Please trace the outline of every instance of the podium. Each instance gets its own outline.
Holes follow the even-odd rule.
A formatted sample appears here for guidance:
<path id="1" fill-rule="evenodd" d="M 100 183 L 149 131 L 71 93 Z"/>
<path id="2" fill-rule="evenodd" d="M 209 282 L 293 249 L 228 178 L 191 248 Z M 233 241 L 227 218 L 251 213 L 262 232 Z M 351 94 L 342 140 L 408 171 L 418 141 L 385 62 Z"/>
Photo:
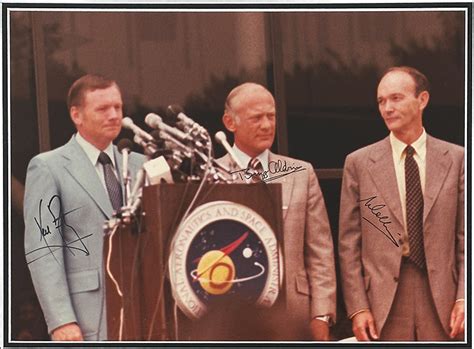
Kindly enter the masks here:
<path id="1" fill-rule="evenodd" d="M 183 217 L 197 192 L 199 184 L 193 183 L 179 184 L 163 184 L 150 186 L 143 188 L 143 200 L 142 207 L 143 213 L 141 231 L 136 233 L 130 226 L 121 226 L 111 240 L 109 236 L 104 237 L 104 263 L 106 267 L 110 244 L 112 244 L 110 255 L 110 269 L 122 293 L 120 297 L 116 285 L 105 271 L 108 340 L 146 341 L 181 340 L 177 332 L 176 325 L 184 315 L 177 316 L 168 273 L 168 263 L 172 241 Z M 282 242 L 282 213 L 281 184 L 217 184 L 205 183 L 193 205 L 193 210 L 205 204 L 220 201 L 227 201 L 245 206 L 259 214 L 268 224 L 275 234 L 277 241 Z M 279 298 L 285 297 L 280 291 Z"/>

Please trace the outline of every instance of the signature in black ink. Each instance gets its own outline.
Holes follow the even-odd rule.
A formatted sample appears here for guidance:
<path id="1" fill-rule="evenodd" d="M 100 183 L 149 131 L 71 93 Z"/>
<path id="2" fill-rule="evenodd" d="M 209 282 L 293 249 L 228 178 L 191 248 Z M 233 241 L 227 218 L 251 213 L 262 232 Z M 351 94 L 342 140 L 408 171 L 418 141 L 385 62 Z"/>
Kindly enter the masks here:
<path id="1" fill-rule="evenodd" d="M 246 179 L 248 180 L 258 176 L 262 182 L 269 182 L 276 179 L 283 177 L 290 174 L 306 170 L 303 166 L 288 165 L 286 161 L 279 160 L 277 161 L 269 161 L 268 166 L 268 170 L 260 171 L 256 171 L 252 168 L 248 168 L 231 172 L 231 174 L 238 173 L 241 180 Z M 274 176 L 269 176 L 272 174 L 279 174 Z"/>
<path id="2" fill-rule="evenodd" d="M 365 217 L 361 217 L 373 226 L 383 234 L 397 247 L 400 247 L 397 241 L 393 235 L 389 230 L 388 225 L 392 223 L 388 216 L 383 216 L 380 210 L 387 206 L 383 204 L 376 204 L 371 201 L 375 200 L 378 196 L 373 196 L 366 199 L 357 200 L 360 202 L 365 202 L 364 206 L 368 208 L 374 216 L 376 216 L 382 225 L 384 229 L 382 229 L 377 226 Z"/>
<path id="3" fill-rule="evenodd" d="M 49 211 L 51 218 L 51 222 L 59 235 L 61 236 L 62 244 L 48 244 L 48 236 L 53 234 L 48 224 L 44 228 L 43 223 L 42 209 L 43 205 L 43 198 L 39 202 L 39 220 L 35 216 L 34 218 L 40 234 L 40 241 L 44 242 L 45 246 L 39 247 L 25 254 L 27 256 L 42 249 L 48 249 L 49 252 L 27 262 L 29 264 L 52 253 L 55 260 L 59 263 L 54 254 L 55 251 L 62 248 L 66 249 L 73 255 L 75 255 L 74 250 L 79 251 L 85 254 L 87 257 L 90 253 L 83 240 L 93 235 L 89 234 L 81 237 L 72 226 L 66 223 L 65 217 L 81 208 L 78 208 L 62 213 L 60 195 L 54 195 L 47 204 L 48 213 Z M 76 238 L 67 242 L 64 234 L 64 229 L 70 229 Z M 72 246 L 78 242 L 80 246 Z"/>

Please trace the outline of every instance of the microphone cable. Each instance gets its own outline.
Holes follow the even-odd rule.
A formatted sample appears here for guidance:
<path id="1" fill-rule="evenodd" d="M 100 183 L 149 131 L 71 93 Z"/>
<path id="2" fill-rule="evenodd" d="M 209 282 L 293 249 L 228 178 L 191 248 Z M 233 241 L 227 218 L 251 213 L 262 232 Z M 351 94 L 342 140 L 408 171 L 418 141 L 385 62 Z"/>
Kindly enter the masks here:
<path id="1" fill-rule="evenodd" d="M 123 294 L 121 289 L 110 268 L 111 257 L 113 248 L 113 238 L 119 226 L 118 222 L 117 222 L 109 236 L 109 246 L 108 250 L 106 267 L 107 273 L 114 284 L 118 295 L 119 295 L 121 302 L 120 314 L 119 331 L 119 341 L 122 341 L 123 332 L 124 318 L 124 307 Z"/>

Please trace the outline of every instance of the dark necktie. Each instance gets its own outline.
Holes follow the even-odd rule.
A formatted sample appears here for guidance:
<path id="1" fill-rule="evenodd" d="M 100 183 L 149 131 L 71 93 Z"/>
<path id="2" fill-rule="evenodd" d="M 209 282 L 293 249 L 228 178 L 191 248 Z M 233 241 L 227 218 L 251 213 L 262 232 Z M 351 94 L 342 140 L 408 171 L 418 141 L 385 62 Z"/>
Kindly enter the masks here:
<path id="1" fill-rule="evenodd" d="M 408 259 L 422 269 L 424 269 L 426 263 L 425 260 L 423 236 L 423 197 L 420 180 L 419 169 L 415 160 L 413 157 L 415 150 L 409 144 L 406 148 L 405 169 L 406 195 L 406 211 L 407 227 L 410 252 Z"/>
<path id="2" fill-rule="evenodd" d="M 101 152 L 99 156 L 98 160 L 103 166 L 104 174 L 104 178 L 106 186 L 113 209 L 116 211 L 122 206 L 122 193 L 121 186 L 114 172 L 111 159 L 105 152 Z"/>
<path id="3" fill-rule="evenodd" d="M 250 180 L 251 183 L 258 183 L 262 182 L 262 181 L 261 177 L 263 172 L 263 168 L 262 164 L 258 158 L 253 158 L 249 161 L 248 168 L 251 170 L 252 176 Z"/>

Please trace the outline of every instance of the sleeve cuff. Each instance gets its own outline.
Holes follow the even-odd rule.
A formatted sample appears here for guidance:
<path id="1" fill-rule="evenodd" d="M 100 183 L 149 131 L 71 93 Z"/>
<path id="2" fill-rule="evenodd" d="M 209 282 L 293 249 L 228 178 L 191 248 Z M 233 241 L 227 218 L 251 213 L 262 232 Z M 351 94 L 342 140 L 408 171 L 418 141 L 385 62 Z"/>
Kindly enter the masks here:
<path id="1" fill-rule="evenodd" d="M 366 308 L 364 309 L 362 309 L 355 312 L 350 315 L 349 318 L 350 319 L 352 320 L 354 316 L 355 316 L 360 313 L 367 311 L 370 311 L 370 309 Z"/>
<path id="2" fill-rule="evenodd" d="M 330 327 L 332 324 L 332 320 L 330 316 L 328 315 L 323 315 L 321 316 L 316 316 L 312 319 L 315 319 L 320 320 L 326 322 Z"/>

